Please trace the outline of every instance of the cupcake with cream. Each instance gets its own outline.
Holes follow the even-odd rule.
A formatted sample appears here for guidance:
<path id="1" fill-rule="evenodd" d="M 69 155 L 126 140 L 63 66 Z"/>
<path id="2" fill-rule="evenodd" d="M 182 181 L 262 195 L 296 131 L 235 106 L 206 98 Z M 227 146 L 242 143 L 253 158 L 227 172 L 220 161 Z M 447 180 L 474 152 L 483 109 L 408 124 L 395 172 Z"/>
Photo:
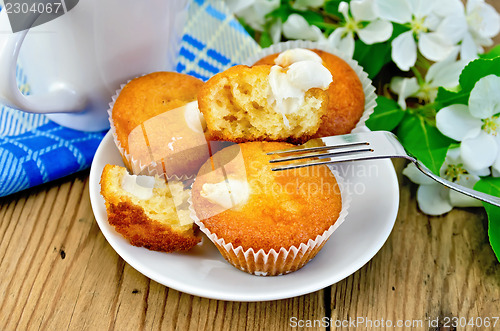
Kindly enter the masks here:
<path id="1" fill-rule="evenodd" d="M 271 171 L 270 159 L 274 157 L 266 154 L 271 151 L 287 148 L 293 145 L 282 142 L 248 142 L 228 147 L 218 152 L 201 167 L 191 190 L 191 214 L 200 228 L 216 246 L 227 261 L 239 269 L 252 274 L 269 276 L 284 274 L 300 269 L 318 253 L 333 232 L 342 222 L 347 214 L 348 200 L 346 195 L 342 193 L 336 177 L 327 166 L 322 166 L 276 172 Z"/>
<path id="2" fill-rule="evenodd" d="M 206 121 L 209 135 L 212 139 L 240 142 L 264 140 L 271 141 L 281 141 L 304 142 L 317 132 L 320 126 L 322 117 L 326 112 L 328 101 L 328 95 L 327 90 L 332 80 L 331 72 L 323 65 L 321 58 L 312 52 L 298 52 L 290 56 L 284 57 L 273 65 L 258 65 L 250 67 L 239 65 L 228 69 L 214 76 L 202 87 L 198 96 L 199 107 Z"/>

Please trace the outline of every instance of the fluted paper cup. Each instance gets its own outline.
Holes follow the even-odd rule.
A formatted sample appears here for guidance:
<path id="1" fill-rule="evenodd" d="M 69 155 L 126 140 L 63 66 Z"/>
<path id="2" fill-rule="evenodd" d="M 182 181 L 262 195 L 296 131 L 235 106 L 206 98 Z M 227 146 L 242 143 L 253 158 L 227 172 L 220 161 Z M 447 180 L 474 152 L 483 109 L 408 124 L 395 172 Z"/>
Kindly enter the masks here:
<path id="1" fill-rule="evenodd" d="M 309 262 L 321 249 L 339 226 L 345 221 L 352 198 L 349 194 L 346 186 L 339 173 L 329 167 L 336 178 L 341 195 L 342 203 L 342 207 L 336 222 L 321 234 L 297 246 L 285 247 L 281 247 L 277 252 L 274 248 L 267 252 L 262 249 L 257 250 L 250 248 L 245 250 L 242 246 L 233 245 L 231 242 L 227 242 L 205 227 L 203 221 L 198 218 L 195 211 L 191 197 L 188 200 L 189 204 L 190 216 L 207 238 L 214 243 L 223 257 L 230 263 L 237 268 L 251 274 L 261 276 L 274 276 L 287 274 L 301 268 Z"/>

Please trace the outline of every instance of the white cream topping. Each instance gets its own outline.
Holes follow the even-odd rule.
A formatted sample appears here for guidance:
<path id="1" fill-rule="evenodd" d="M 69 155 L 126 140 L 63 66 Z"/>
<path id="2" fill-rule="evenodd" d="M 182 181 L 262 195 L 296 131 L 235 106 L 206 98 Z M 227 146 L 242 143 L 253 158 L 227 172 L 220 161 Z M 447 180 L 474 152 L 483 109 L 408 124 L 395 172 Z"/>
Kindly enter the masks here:
<path id="1" fill-rule="evenodd" d="M 321 57 L 314 52 L 310 50 L 301 48 L 297 48 L 293 49 L 287 50 L 279 54 L 277 58 L 274 59 L 275 64 L 282 67 L 286 67 L 292 64 L 300 61 L 304 61 L 308 60 L 317 62 L 322 63 Z"/>
<path id="2" fill-rule="evenodd" d="M 123 189 L 137 198 L 143 200 L 147 200 L 153 197 L 153 190 L 155 183 L 155 178 L 150 176 L 140 176 L 134 175 L 124 174 L 121 185 Z"/>
<path id="3" fill-rule="evenodd" d="M 200 191 L 201 196 L 216 204 L 217 204 L 226 209 L 229 209 L 244 203 L 248 200 L 250 193 L 250 189 L 247 181 L 243 181 L 241 180 L 228 178 L 227 180 L 217 183 L 207 183 L 203 184 L 201 192 Z"/>
<path id="4" fill-rule="evenodd" d="M 332 76 L 329 70 L 319 62 L 308 60 L 293 63 L 286 69 L 278 65 L 272 66 L 269 77 L 270 90 L 268 94 L 268 103 L 272 105 L 278 113 L 282 114 L 285 125 L 289 128 L 289 123 L 286 115 L 299 111 L 304 102 L 305 93 L 312 88 L 327 89 L 332 80 Z"/>
<path id="5" fill-rule="evenodd" d="M 206 122 L 203 115 L 199 110 L 197 101 L 193 101 L 185 105 L 185 120 L 189 128 L 195 132 L 203 133 L 206 128 Z"/>

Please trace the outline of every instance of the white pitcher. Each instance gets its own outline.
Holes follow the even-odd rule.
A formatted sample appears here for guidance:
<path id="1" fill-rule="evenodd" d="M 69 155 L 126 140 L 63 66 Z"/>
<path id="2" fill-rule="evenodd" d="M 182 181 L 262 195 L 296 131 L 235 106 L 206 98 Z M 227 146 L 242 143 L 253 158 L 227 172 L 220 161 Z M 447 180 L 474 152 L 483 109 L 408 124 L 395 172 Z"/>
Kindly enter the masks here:
<path id="1" fill-rule="evenodd" d="M 50 21 L 23 31 L 13 33 L 8 18 L 6 7 L 2 4 L 3 9 L 0 13 L 0 103 L 27 112 L 47 114 L 50 119 L 64 126 L 83 131 L 100 131 L 109 127 L 107 112 L 109 102 L 117 89 L 129 79 L 154 71 L 167 70 L 174 70 L 179 44 L 187 14 L 188 0 L 80 0 L 74 7 L 61 16 Z M 27 96 L 22 94 L 16 85 L 16 64 L 19 61 L 28 79 L 31 94 Z M 38 6 L 42 11 L 44 6 Z"/>

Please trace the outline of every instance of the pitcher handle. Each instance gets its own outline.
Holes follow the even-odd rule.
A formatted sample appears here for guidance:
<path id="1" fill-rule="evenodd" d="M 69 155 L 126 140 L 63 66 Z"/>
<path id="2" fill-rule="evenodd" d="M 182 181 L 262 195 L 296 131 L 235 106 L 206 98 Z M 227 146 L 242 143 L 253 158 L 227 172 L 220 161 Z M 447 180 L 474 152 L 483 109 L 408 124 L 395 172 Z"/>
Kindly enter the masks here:
<path id="1" fill-rule="evenodd" d="M 79 95 L 76 91 L 72 90 L 67 87 L 61 87 L 48 93 L 43 93 L 32 95 L 23 95 L 17 86 L 16 75 L 17 63 L 21 47 L 29 29 L 13 33 L 11 28 L 6 10 L 0 10 L 0 74 L 0 102 L 10 107 L 18 109 L 26 112 L 47 114 L 48 113 L 64 113 L 82 111 L 85 107 L 87 102 L 85 98 Z"/>

